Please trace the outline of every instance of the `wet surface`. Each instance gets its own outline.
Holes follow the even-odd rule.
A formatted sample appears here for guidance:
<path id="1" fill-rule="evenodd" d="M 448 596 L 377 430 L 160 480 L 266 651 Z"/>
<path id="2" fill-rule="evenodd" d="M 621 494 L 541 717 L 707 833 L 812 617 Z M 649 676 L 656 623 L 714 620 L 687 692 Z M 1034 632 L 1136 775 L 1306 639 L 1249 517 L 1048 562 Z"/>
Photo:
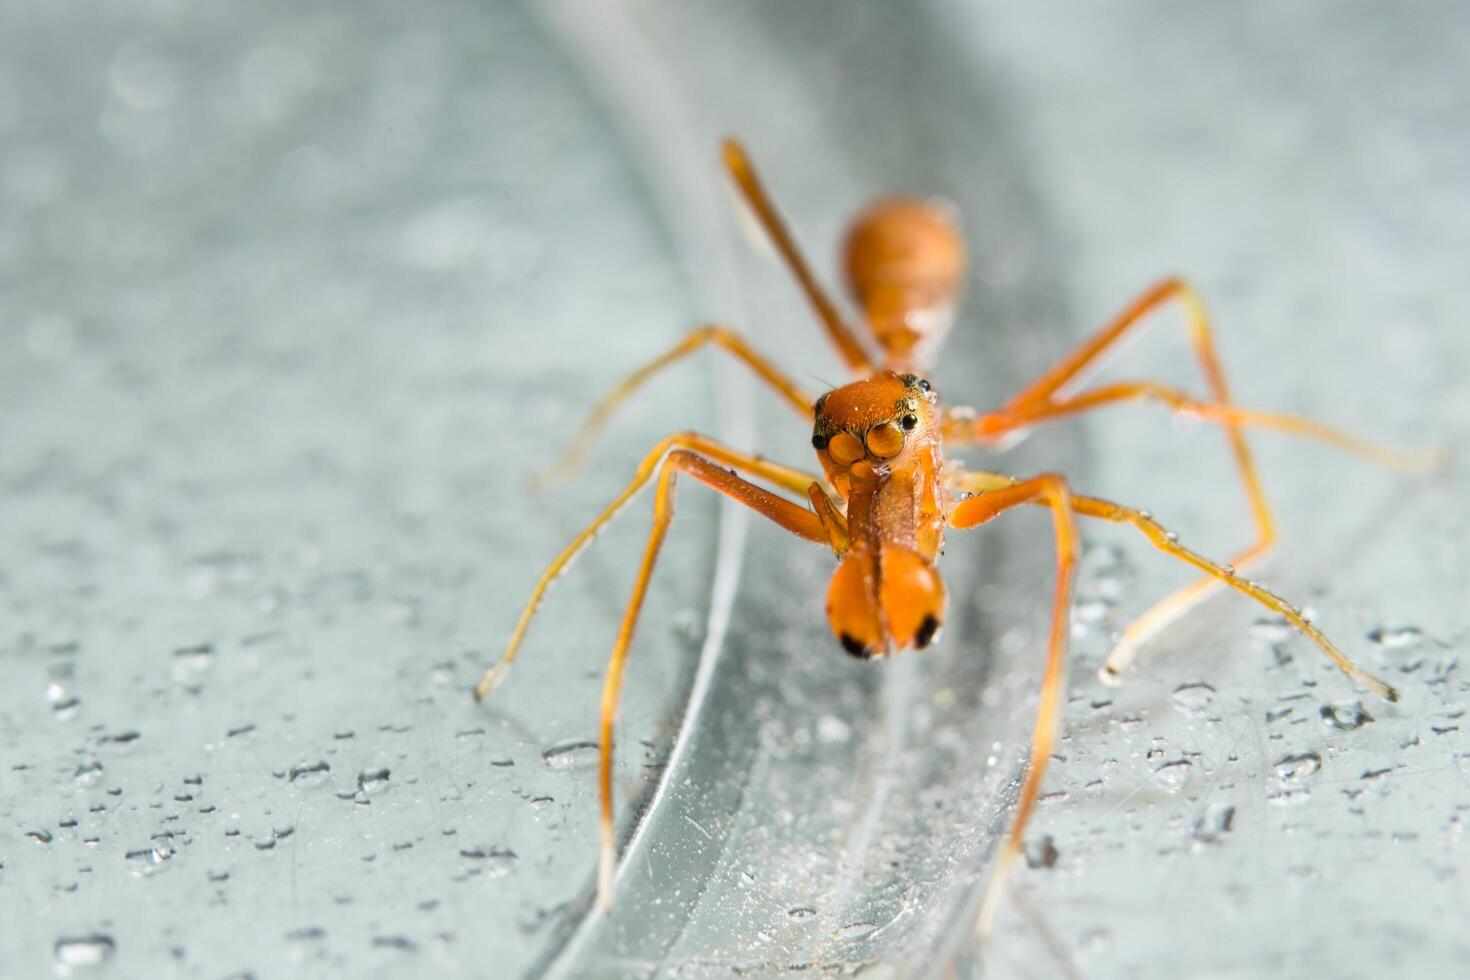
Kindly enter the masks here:
<path id="1" fill-rule="evenodd" d="M 1038 674 L 1050 561 L 1041 515 L 952 539 L 945 562 L 955 604 L 942 641 L 921 657 L 860 665 L 836 650 L 820 614 L 827 559 L 686 489 L 641 630 L 620 726 L 619 821 L 626 854 L 612 919 L 591 913 L 599 676 L 647 523 L 636 504 L 558 584 L 516 670 L 488 706 L 468 699 L 541 565 L 625 480 L 635 456 L 668 431 L 699 427 L 799 463 L 806 430 L 717 361 L 674 371 L 616 421 L 582 481 L 538 494 L 525 477 L 553 459 L 597 391 L 706 316 L 732 320 L 813 388 L 838 372 L 783 274 L 732 220 L 713 163 L 716 138 L 741 133 L 824 271 L 845 216 L 875 190 L 907 187 L 949 197 L 963 216 L 977 265 L 938 385 L 948 399 L 994 403 L 1164 271 L 1195 276 L 1220 324 L 1222 352 L 1241 402 L 1314 414 L 1391 443 L 1464 445 L 1470 400 L 1460 278 L 1470 200 L 1454 5 L 1375 23 L 1320 4 L 1050 15 L 936 3 L 902 16 L 882 4 L 694 10 L 663 3 L 600 19 L 589 5 L 458 4 L 210 12 L 162 1 L 84 21 L 40 6 L 9 11 L 0 38 L 0 311 L 0 666 L 0 918 L 0 966 L 7 975 L 530 975 L 919 974 L 965 946 L 969 913 L 1011 798 Z M 1224 595 L 1164 634 L 1116 690 L 1094 679 L 1113 632 L 1184 576 L 1126 533 L 1087 528 L 1064 735 L 994 940 L 961 973 L 1086 976 L 1445 974 L 1464 959 L 1462 819 L 1469 804 L 1460 665 L 1470 553 L 1462 462 L 1435 480 L 1405 480 L 1320 448 L 1265 435 L 1255 440 L 1283 536 L 1260 575 L 1405 694 L 1392 706 L 1357 691 L 1284 624 Z M 1082 488 L 1150 509 L 1190 545 L 1220 555 L 1246 543 L 1248 518 L 1218 436 L 1139 406 L 1041 434 L 996 464 L 1020 472 L 1058 465 Z M 1163 323 L 1112 370 L 1197 384 L 1176 324 Z"/>

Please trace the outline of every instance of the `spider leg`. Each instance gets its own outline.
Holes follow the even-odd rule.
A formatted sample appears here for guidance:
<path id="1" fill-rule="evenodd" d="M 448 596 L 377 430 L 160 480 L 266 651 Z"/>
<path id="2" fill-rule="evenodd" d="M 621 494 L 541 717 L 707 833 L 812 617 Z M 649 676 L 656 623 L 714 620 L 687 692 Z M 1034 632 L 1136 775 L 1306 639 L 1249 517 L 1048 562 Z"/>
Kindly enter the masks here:
<path id="1" fill-rule="evenodd" d="M 800 250 L 766 191 L 754 167 L 741 144 L 733 139 L 726 139 L 722 146 L 725 165 L 731 177 L 765 231 L 772 241 L 820 319 L 831 341 L 850 370 L 856 375 L 866 375 L 874 369 L 872 360 L 811 271 Z"/>
<path id="2" fill-rule="evenodd" d="M 604 910 L 611 907 L 615 851 L 612 772 L 615 721 L 627 656 L 655 563 L 673 517 L 675 478 L 681 471 L 758 512 L 795 535 L 820 544 L 829 543 L 829 533 L 818 514 L 741 478 L 730 467 L 735 467 L 785 487 L 806 489 L 816 484 L 814 477 L 734 451 L 712 440 L 692 434 L 678 434 L 662 441 L 642 460 L 634 479 L 615 501 L 556 558 L 539 581 L 500 661 L 490 668 L 475 689 L 476 700 L 482 699 L 493 689 L 515 657 L 526 630 L 550 582 L 631 497 L 657 473 L 653 524 L 630 598 L 609 659 L 601 703 L 599 784 L 600 794 L 600 852 L 597 899 Z"/>
<path id="3" fill-rule="evenodd" d="M 1071 494 L 1063 477 L 1053 474 L 1044 475 L 990 489 L 960 503 L 951 511 L 950 524 L 960 530 L 984 524 L 1004 512 L 1029 503 L 1050 506 L 1054 521 L 1057 570 L 1046 662 L 1032 738 L 1030 757 L 1010 831 L 1000 851 L 977 920 L 977 933 L 987 934 L 1010 869 L 1022 845 L 1024 831 L 1032 813 L 1053 748 L 1064 687 L 1071 588 L 1078 548 Z"/>
<path id="4" fill-rule="evenodd" d="M 1399 701 L 1399 693 L 1395 688 L 1360 667 L 1347 657 L 1295 607 L 1284 599 L 1253 581 L 1238 576 L 1233 568 L 1216 562 L 1179 544 L 1177 537 L 1144 512 L 1098 498 L 1072 495 L 1072 508 L 1079 515 L 1113 523 L 1130 525 L 1143 534 L 1158 550 L 1196 568 L 1215 581 L 1245 595 L 1284 618 L 1297 630 L 1309 638 L 1344 674 L 1387 702 Z M 991 473 L 957 474 L 955 485 L 962 489 L 975 489 L 980 493 L 958 505 L 954 512 L 957 518 L 965 507 L 979 508 L 986 497 L 1006 489 L 1003 480 L 1013 486 L 1020 485 L 1010 478 Z"/>
<path id="5" fill-rule="evenodd" d="M 537 479 L 543 484 L 569 478 L 583 464 L 593 443 L 617 408 L 656 373 L 707 345 L 713 345 L 725 350 L 747 366 L 800 414 L 807 419 L 811 418 L 813 399 L 766 357 L 755 350 L 736 332 L 721 325 L 706 325 L 693 330 L 672 348 L 636 370 L 621 381 L 596 405 L 562 456 Z"/>
<path id="6" fill-rule="evenodd" d="M 1070 494 L 1061 477 L 1050 475 L 1019 481 L 996 473 L 959 473 L 951 480 L 956 487 L 977 493 L 956 505 L 950 513 L 950 524 L 958 529 L 978 526 L 1021 504 L 1046 505 L 1053 509 L 1058 547 L 1058 585 L 1053 607 L 1052 628 L 1028 771 L 1018 800 L 1017 813 L 982 905 L 976 929 L 987 932 L 1009 868 L 1021 847 L 1022 835 L 1031 814 L 1054 739 L 1064 676 L 1067 616 L 1071 570 L 1075 562 L 1076 538 L 1073 514 L 1135 527 L 1159 550 L 1190 565 L 1287 619 L 1293 627 L 1313 641 L 1345 674 L 1388 702 L 1399 701 L 1398 690 L 1354 664 L 1292 605 L 1256 583 L 1239 578 L 1230 569 L 1180 545 L 1174 536 L 1143 512 L 1097 498 Z"/>
<path id="7" fill-rule="evenodd" d="M 963 443 L 967 434 L 976 435 L 981 441 L 995 442 L 1040 422 L 1050 421 L 1126 401 L 1147 400 L 1157 401 L 1176 414 L 1218 424 L 1272 430 L 1323 442 L 1388 469 L 1410 472 L 1430 470 L 1443 463 L 1444 453 L 1439 450 L 1402 451 L 1373 442 L 1311 418 L 1199 400 L 1180 389 L 1147 379 L 1103 385 L 1061 400 L 1041 403 L 1017 414 L 1006 410 L 982 414 L 968 420 L 959 415 L 947 421 Z"/>
<path id="8" fill-rule="evenodd" d="M 1386 463 L 1407 463 L 1407 457 L 1392 457 L 1387 451 L 1316 422 L 1289 416 L 1237 409 L 1233 404 L 1215 346 L 1212 327 L 1198 292 L 1184 280 L 1170 277 L 1141 294 L 1113 320 L 1013 398 L 999 412 L 977 415 L 961 408 L 946 417 L 945 434 L 950 442 L 996 441 L 1001 435 L 1017 433 L 1035 423 L 1135 397 L 1154 397 L 1220 424 L 1225 430 L 1256 528 L 1256 541 L 1230 558 L 1230 566 L 1242 569 L 1268 552 L 1276 539 L 1275 525 L 1243 429 L 1249 425 L 1280 429 L 1321 439 Z M 1210 396 L 1206 403 L 1190 399 L 1160 385 L 1141 383 L 1106 386 L 1073 396 L 1073 392 L 1125 338 L 1134 335 L 1150 314 L 1171 300 L 1180 302 L 1186 311 L 1195 355 L 1204 375 Z M 1142 645 L 1222 585 L 1219 578 L 1210 575 L 1177 589 L 1129 624 L 1100 673 L 1111 684 Z"/>
<path id="9" fill-rule="evenodd" d="M 813 475 L 740 452 L 699 434 L 686 432 L 670 436 L 659 442 L 641 461 L 633 478 L 605 509 L 556 556 L 537 582 L 499 661 L 488 669 L 473 691 L 477 700 L 483 700 L 503 677 L 516 658 L 529 625 L 550 586 L 596 535 L 653 477 L 664 457 L 676 449 L 690 449 L 726 466 L 736 467 L 794 493 L 805 494 L 812 484 L 820 481 Z M 804 517 L 790 519 L 799 520 L 804 527 L 808 518 L 815 522 L 819 532 L 813 540 L 827 544 L 828 538 L 815 515 L 803 511 Z M 782 501 L 798 511 L 803 509 L 787 501 Z"/>

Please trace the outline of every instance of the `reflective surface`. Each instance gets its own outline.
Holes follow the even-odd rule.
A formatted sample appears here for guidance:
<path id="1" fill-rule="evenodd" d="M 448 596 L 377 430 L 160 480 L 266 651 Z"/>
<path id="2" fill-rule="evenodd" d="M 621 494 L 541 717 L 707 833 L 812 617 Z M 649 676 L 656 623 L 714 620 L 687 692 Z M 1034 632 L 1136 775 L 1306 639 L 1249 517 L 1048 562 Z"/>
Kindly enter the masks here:
<path id="1" fill-rule="evenodd" d="M 1396 708 L 1365 700 L 1303 643 L 1232 597 L 1219 597 L 1160 639 L 1119 691 L 1093 679 L 1112 632 L 1183 576 L 1128 536 L 1090 528 L 1075 614 L 1077 654 L 1061 750 L 995 937 L 977 954 L 967 927 L 1025 748 L 1051 578 L 1046 518 L 1028 514 L 950 541 L 944 567 L 954 604 L 942 643 L 922 656 L 865 666 L 840 653 L 822 623 L 827 557 L 686 487 L 635 649 L 619 731 L 619 827 L 626 844 L 613 917 L 593 913 L 595 716 L 602 667 L 646 529 L 647 502 L 634 505 L 557 586 L 517 668 L 487 706 L 467 698 L 542 564 L 626 479 L 638 453 L 668 431 L 698 427 L 796 464 L 808 459 L 805 427 L 715 357 L 674 370 L 618 418 L 581 481 L 538 495 L 525 477 L 552 460 L 598 391 L 706 317 L 732 321 L 812 388 L 841 379 L 798 297 L 761 242 L 741 233 L 715 168 L 715 140 L 740 133 L 824 274 L 847 214 L 878 190 L 910 189 L 949 197 L 962 215 L 977 265 L 937 383 L 947 400 L 995 404 L 1163 271 L 1195 275 L 1213 307 L 1237 395 L 1246 403 L 1309 412 L 1399 444 L 1462 443 L 1470 407 L 1460 278 L 1470 200 L 1456 41 L 1466 26 L 1452 4 L 1377 23 L 1314 4 L 1190 12 L 1163 6 L 1053 17 L 996 5 L 833 3 L 720 8 L 647 1 L 617 15 L 590 3 L 381 5 L 312 13 L 267 4 L 229 15 L 162 1 L 82 22 L 40 6 L 8 9 L 0 36 L 2 183 L 0 369 L 0 654 L 9 677 L 0 704 L 0 915 L 4 973 L 511 975 L 925 975 L 958 959 L 961 974 L 1090 976 L 1448 974 L 1463 958 L 1461 699 L 1467 545 L 1462 466 L 1433 481 L 1403 480 L 1300 442 L 1256 439 L 1283 531 L 1281 553 L 1260 573 L 1406 694 Z M 1140 406 L 1043 433 L 991 465 L 1018 472 L 1062 467 L 1081 488 L 1149 508 L 1203 551 L 1243 545 L 1247 519 L 1219 436 Z M 1197 384 L 1173 322 L 1113 369 Z"/>
<path id="2" fill-rule="evenodd" d="M 0 508 L 3 791 L 0 795 L 0 974 L 37 977 L 99 963 L 119 976 L 363 975 L 530 968 L 555 925 L 578 910 L 591 868 L 594 806 L 587 758 L 602 655 L 624 591 L 625 553 L 644 533 L 632 520 L 576 569 L 535 634 L 536 654 L 497 705 L 476 707 L 467 692 L 514 618 L 538 564 L 624 477 L 627 456 L 662 432 L 658 418 L 630 419 L 609 442 L 606 473 L 542 501 L 524 489 L 529 471 L 550 461 L 612 362 L 671 341 L 694 316 L 643 184 L 584 88 L 534 21 L 513 5 L 435 3 L 409 13 L 394 3 L 304 11 L 289 3 L 227 11 L 157 3 L 86 20 L 45 4 L 10 12 L 0 33 L 4 145 L 4 330 L 0 334 Z M 626 716 L 626 792 L 647 781 L 672 729 L 714 550 L 714 508 L 690 499 L 680 547 L 670 550 Z M 665 386 L 699 425 L 711 414 L 694 375 Z"/>

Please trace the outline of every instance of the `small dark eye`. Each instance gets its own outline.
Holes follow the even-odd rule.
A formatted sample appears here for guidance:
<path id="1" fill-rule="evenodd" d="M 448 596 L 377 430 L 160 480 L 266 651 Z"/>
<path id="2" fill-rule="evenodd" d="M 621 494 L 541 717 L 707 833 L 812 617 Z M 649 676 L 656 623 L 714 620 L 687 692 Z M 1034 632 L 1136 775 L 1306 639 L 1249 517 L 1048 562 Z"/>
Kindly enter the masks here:
<path id="1" fill-rule="evenodd" d="M 906 431 L 914 429 L 918 424 L 919 418 L 914 414 L 905 414 L 900 419 L 900 425 Z"/>
<path id="2" fill-rule="evenodd" d="M 811 440 L 812 446 L 817 450 L 825 450 L 828 444 L 828 437 L 821 434 L 814 434 Z"/>
<path id="3" fill-rule="evenodd" d="M 928 380 L 920 378 L 917 382 L 918 387 L 925 392 L 931 391 L 931 385 Z"/>

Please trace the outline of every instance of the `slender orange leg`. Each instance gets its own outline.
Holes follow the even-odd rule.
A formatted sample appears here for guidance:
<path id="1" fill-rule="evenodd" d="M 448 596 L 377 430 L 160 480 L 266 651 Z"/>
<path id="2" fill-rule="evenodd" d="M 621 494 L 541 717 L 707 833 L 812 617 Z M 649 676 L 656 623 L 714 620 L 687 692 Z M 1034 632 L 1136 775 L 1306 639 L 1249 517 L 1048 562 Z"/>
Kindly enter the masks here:
<path id="1" fill-rule="evenodd" d="M 599 785 L 601 798 L 600 825 L 601 848 L 598 879 L 599 903 L 610 909 L 615 855 L 612 784 L 613 730 L 627 655 L 655 562 L 673 516 L 674 482 L 681 471 L 760 513 L 799 537 L 821 544 L 829 543 L 829 533 L 819 515 L 746 480 L 724 467 L 735 467 L 790 489 L 819 486 L 813 476 L 752 457 L 695 434 L 679 434 L 663 440 L 643 460 L 628 487 L 552 563 L 537 584 L 500 661 L 488 671 L 474 690 L 476 700 L 483 699 L 503 676 L 518 651 L 524 634 L 548 587 L 568 563 L 613 516 L 658 472 L 653 525 L 630 599 L 608 663 L 601 708 Z"/>
<path id="2" fill-rule="evenodd" d="M 1285 413 L 1263 411 L 1197 400 L 1182 390 L 1152 381 L 1145 380 L 1102 385 L 1063 400 L 1043 403 L 1028 409 L 1022 414 L 1012 414 L 1006 411 L 987 413 L 968 420 L 956 417 L 946 421 L 963 442 L 967 433 L 985 442 L 998 441 L 1006 435 L 1040 422 L 1052 420 L 1130 400 L 1155 400 L 1178 414 L 1220 424 L 1232 424 L 1240 427 L 1266 429 L 1317 440 L 1358 456 L 1385 468 L 1403 471 L 1423 471 L 1443 464 L 1444 453 L 1436 450 L 1402 451 L 1384 446 L 1312 419 Z"/>
<path id="3" fill-rule="evenodd" d="M 1079 496 L 1074 498 L 1074 507 L 1078 514 L 1112 522 L 1131 525 L 1144 534 L 1157 549 L 1195 567 L 1216 581 L 1247 596 L 1286 619 L 1292 626 L 1312 640 L 1333 662 L 1346 675 L 1386 701 L 1395 702 L 1399 700 L 1399 693 L 1390 685 L 1359 667 L 1342 653 L 1322 632 L 1303 616 L 1300 610 L 1255 582 L 1236 575 L 1234 569 L 1220 564 L 1180 545 L 1176 537 L 1143 512 L 1099 499 Z"/>
<path id="4" fill-rule="evenodd" d="M 814 276 L 785 224 L 763 186 L 743 147 L 734 139 L 726 139 L 722 145 L 725 165 L 735 183 L 796 279 L 823 324 L 830 339 L 851 371 L 857 375 L 869 374 L 873 368 L 872 360 Z"/>
<path id="5" fill-rule="evenodd" d="M 977 922 L 977 929 L 982 935 L 988 932 L 1010 868 L 1021 848 L 1024 832 L 1038 797 L 1046 767 L 1053 750 L 1064 686 L 1072 580 L 1077 556 L 1077 535 L 1070 491 L 1063 477 L 1049 474 L 983 492 L 958 504 L 950 514 L 950 525 L 962 529 L 978 526 L 1006 511 L 1025 504 L 1044 504 L 1053 510 L 1057 570 L 1047 657 L 1033 732 L 1029 764 L 1010 831 L 1000 853 Z"/>
<path id="6" fill-rule="evenodd" d="M 1069 394 L 1118 342 L 1141 324 L 1149 314 L 1170 300 L 1178 300 L 1185 308 L 1190 323 L 1192 343 L 1210 392 L 1210 404 L 1221 407 L 1219 421 L 1225 429 L 1257 530 L 1257 541 L 1230 559 L 1233 567 L 1242 568 L 1268 551 L 1276 538 L 1275 526 L 1242 427 L 1242 420 L 1233 413 L 1232 401 L 1214 345 L 1211 326 L 1198 292 L 1182 279 L 1165 279 L 1139 296 L 1112 321 L 1007 403 L 997 415 L 1015 421 L 1013 428 L 1025 428 L 1028 417 L 1045 418 L 1048 411 L 1065 402 Z M 1218 580 L 1207 577 L 1196 581 L 1174 592 L 1129 624 L 1101 672 L 1104 679 L 1111 683 L 1139 647 L 1218 587 Z M 979 430 L 986 416 L 975 417 L 969 431 L 972 440 L 984 437 Z M 964 431 L 964 423 L 949 426 Z"/>
<path id="7" fill-rule="evenodd" d="M 474 690 L 476 700 L 484 699 L 499 682 L 515 660 L 529 625 L 550 586 L 595 536 L 652 478 L 664 457 L 675 449 L 690 449 L 721 463 L 745 471 L 794 493 L 805 494 L 810 486 L 820 481 L 813 475 L 739 452 L 709 438 L 693 433 L 680 433 L 661 440 L 641 461 L 632 480 L 614 499 L 550 564 L 536 584 L 501 657 L 484 675 Z M 818 530 L 816 541 L 827 543 L 829 537 L 816 516 L 787 501 L 792 508 L 806 516 L 799 518 L 804 524 L 809 518 Z"/>
<path id="8" fill-rule="evenodd" d="M 727 351 L 749 367 L 805 419 L 811 418 L 813 400 L 768 359 L 752 348 L 738 333 L 720 325 L 705 325 L 691 332 L 673 348 L 636 370 L 613 388 L 593 410 L 563 455 L 542 477 L 544 483 L 568 478 L 582 465 L 592 444 L 616 408 L 656 373 L 707 345 L 712 344 Z"/>
<path id="9" fill-rule="evenodd" d="M 1157 549 L 1196 568 L 1220 583 L 1247 596 L 1286 619 L 1293 627 L 1313 641 L 1344 674 L 1386 701 L 1397 702 L 1400 694 L 1392 686 L 1359 667 L 1347 657 L 1295 607 L 1279 596 L 1251 580 L 1239 577 L 1231 567 L 1218 563 L 1179 544 L 1176 535 L 1168 531 L 1144 512 L 1097 498 L 1073 494 L 1072 507 L 1077 514 L 1114 523 L 1131 525 L 1145 535 Z M 1003 480 L 1020 487 L 1012 478 L 990 473 L 958 474 L 953 483 L 961 489 L 979 489 L 982 493 L 965 501 L 956 508 L 956 515 L 965 506 L 981 507 L 980 502 L 1000 491 L 990 490 Z"/>
<path id="10" fill-rule="evenodd" d="M 673 450 L 661 465 L 655 499 L 653 524 L 632 593 L 609 660 L 601 704 L 599 784 L 601 804 L 600 822 L 601 840 L 598 880 L 598 901 L 605 911 L 611 909 L 615 854 L 612 771 L 614 744 L 614 725 L 629 648 L 654 565 L 674 513 L 674 485 L 680 470 L 754 509 L 796 535 L 818 543 L 827 543 L 828 535 L 817 515 L 787 500 L 783 499 L 686 450 Z"/>
<path id="11" fill-rule="evenodd" d="M 981 933 L 987 932 L 1007 871 L 1021 847 L 1022 836 L 1039 791 L 1042 774 L 1053 744 L 1065 662 L 1066 596 L 1062 583 L 1070 580 L 1070 569 L 1075 559 L 1076 535 L 1071 514 L 1130 525 L 1142 532 L 1157 549 L 1191 565 L 1281 615 L 1316 644 L 1342 672 L 1388 702 L 1399 701 L 1399 691 L 1356 665 L 1288 602 L 1254 582 L 1238 578 L 1232 570 L 1182 546 L 1172 534 L 1143 512 L 1096 498 L 1068 494 L 1059 477 L 1047 476 L 1021 481 L 993 473 L 959 473 L 952 480 L 954 487 L 978 492 L 954 507 L 949 522 L 956 528 L 970 528 L 986 522 L 1020 504 L 1048 505 L 1056 516 L 1058 547 L 1058 589 L 1053 611 L 1052 630 L 1028 773 L 1018 802 L 1017 813 L 982 906 L 977 927 Z M 1065 522 L 1058 514 L 1060 493 L 1067 509 Z"/>

